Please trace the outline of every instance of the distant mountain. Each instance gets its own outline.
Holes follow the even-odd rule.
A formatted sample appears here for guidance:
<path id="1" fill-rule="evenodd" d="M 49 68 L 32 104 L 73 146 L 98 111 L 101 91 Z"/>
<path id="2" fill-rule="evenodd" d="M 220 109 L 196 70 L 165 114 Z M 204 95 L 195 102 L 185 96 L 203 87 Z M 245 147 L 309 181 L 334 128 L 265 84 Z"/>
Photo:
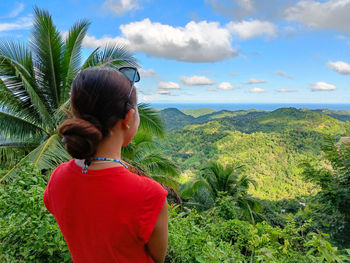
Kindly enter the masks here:
<path id="1" fill-rule="evenodd" d="M 172 130 L 184 127 L 186 125 L 192 124 L 195 122 L 195 118 L 193 116 L 187 115 L 175 108 L 168 108 L 160 111 L 162 121 L 166 124 L 166 129 L 168 130 Z"/>
<path id="2" fill-rule="evenodd" d="M 330 111 L 328 115 L 321 112 L 304 109 L 298 109 L 290 107 L 292 108 L 282 108 L 272 111 L 243 110 L 235 111 L 222 110 L 203 115 L 196 118 L 185 114 L 176 108 L 170 108 L 160 111 L 162 119 L 166 124 L 167 130 L 176 130 L 181 129 L 187 125 L 203 124 L 215 120 L 219 120 L 223 127 L 247 133 L 258 132 L 256 131 L 266 132 L 279 131 L 277 132 L 293 129 L 308 131 L 316 131 L 322 133 L 331 133 L 336 130 L 340 129 L 341 124 L 338 120 L 346 120 L 346 115 L 337 113 Z M 329 114 L 338 116 L 338 118 L 332 116 Z"/>
<path id="3" fill-rule="evenodd" d="M 334 111 L 336 110 L 321 109 L 319 110 L 312 110 L 319 113 L 325 114 L 339 120 L 344 121 L 350 121 L 350 111 L 340 110 Z"/>
<path id="4" fill-rule="evenodd" d="M 203 115 L 210 114 L 216 111 L 217 110 L 215 110 L 208 108 L 200 108 L 202 109 L 186 110 L 180 110 L 187 115 L 188 115 L 192 116 L 196 118 Z"/>
<path id="5" fill-rule="evenodd" d="M 198 124 L 202 124 L 212 120 L 224 118 L 229 117 L 234 117 L 248 114 L 258 112 L 264 112 L 262 111 L 250 110 L 228 111 L 229 110 L 214 111 L 207 114 L 201 115 L 200 111 L 195 113 L 195 109 L 193 112 L 190 111 L 191 114 L 198 115 L 198 117 L 194 117 L 191 115 L 185 114 L 186 111 L 181 111 L 175 108 L 168 108 L 160 111 L 162 120 L 166 123 L 167 130 L 173 130 L 180 129 L 187 125 Z"/>

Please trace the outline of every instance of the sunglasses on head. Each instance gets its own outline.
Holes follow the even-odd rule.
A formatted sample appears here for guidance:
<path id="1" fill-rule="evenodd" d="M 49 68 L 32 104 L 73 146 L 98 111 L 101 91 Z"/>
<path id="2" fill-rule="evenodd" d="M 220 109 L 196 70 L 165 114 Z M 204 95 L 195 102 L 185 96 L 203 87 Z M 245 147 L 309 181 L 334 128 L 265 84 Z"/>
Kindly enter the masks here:
<path id="1" fill-rule="evenodd" d="M 140 81 L 140 76 L 138 71 L 137 68 L 133 67 L 122 67 L 118 69 L 118 70 L 126 76 L 131 82 L 132 83 L 131 86 L 129 94 L 127 98 L 127 105 L 128 105 L 133 108 L 133 107 L 129 102 L 132 92 L 134 88 L 134 83 Z"/>

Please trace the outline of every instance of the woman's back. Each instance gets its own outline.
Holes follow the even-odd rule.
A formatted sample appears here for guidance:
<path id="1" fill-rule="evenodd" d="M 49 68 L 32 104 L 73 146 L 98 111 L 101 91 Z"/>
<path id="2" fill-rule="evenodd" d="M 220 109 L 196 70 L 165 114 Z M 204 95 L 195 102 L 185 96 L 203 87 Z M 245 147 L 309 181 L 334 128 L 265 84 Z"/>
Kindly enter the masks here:
<path id="1" fill-rule="evenodd" d="M 55 217 L 62 233 L 66 240 L 74 262 L 100 262 L 153 262 L 150 254 L 146 252 L 145 246 L 149 239 L 166 199 L 167 193 L 158 183 L 146 177 L 141 177 L 130 172 L 122 166 L 95 170 L 89 169 L 86 174 L 82 173 L 82 168 L 75 163 L 74 159 L 66 163 L 61 164 L 53 173 L 44 194 L 44 201 L 47 208 Z"/>

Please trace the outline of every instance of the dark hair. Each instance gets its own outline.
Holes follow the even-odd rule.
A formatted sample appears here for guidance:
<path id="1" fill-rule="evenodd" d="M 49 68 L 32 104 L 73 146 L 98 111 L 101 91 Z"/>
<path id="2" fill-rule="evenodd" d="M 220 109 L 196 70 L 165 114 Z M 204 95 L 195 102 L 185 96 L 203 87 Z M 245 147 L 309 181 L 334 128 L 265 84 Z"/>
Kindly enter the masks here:
<path id="1" fill-rule="evenodd" d="M 95 67 L 82 70 L 73 81 L 70 100 L 74 117 L 63 122 L 59 128 L 60 135 L 63 136 L 63 142 L 68 153 L 73 157 L 79 159 L 90 159 L 96 152 L 97 147 L 103 138 L 107 137 L 110 129 L 121 119 L 124 119 L 126 114 L 131 108 L 130 104 L 136 106 L 136 94 L 135 90 L 128 101 L 131 84 L 130 80 L 118 71 L 113 69 L 100 67 Z"/>

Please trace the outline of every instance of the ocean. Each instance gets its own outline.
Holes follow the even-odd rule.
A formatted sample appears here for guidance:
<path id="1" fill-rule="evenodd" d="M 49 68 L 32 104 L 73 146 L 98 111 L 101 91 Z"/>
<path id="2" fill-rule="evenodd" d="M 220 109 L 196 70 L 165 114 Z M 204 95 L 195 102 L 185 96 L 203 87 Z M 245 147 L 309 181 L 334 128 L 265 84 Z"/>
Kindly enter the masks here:
<path id="1" fill-rule="evenodd" d="M 343 110 L 350 111 L 350 104 L 330 104 L 308 103 L 150 103 L 150 106 L 155 109 L 176 108 L 182 110 L 208 108 L 215 110 L 229 110 L 233 111 L 238 110 L 248 110 L 253 109 L 257 110 L 272 111 L 281 108 L 293 107 L 298 109 L 303 108 L 307 108 L 313 110 L 320 109 L 339 110 Z"/>

